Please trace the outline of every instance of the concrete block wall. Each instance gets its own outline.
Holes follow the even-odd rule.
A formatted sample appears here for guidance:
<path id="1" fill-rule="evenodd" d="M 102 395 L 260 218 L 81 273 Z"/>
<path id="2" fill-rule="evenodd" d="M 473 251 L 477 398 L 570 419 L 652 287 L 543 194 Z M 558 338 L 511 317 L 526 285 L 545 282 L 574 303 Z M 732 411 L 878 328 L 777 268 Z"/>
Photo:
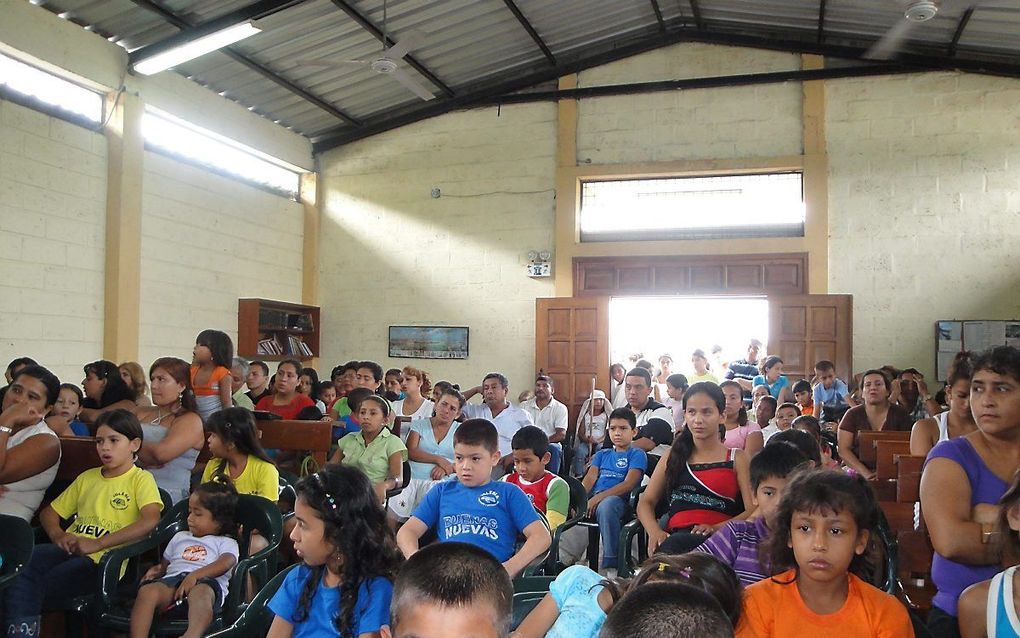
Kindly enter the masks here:
<path id="1" fill-rule="evenodd" d="M 530 386 L 534 375 L 535 297 L 553 296 L 551 280 L 529 279 L 524 272 L 528 251 L 553 250 L 556 108 L 550 103 L 458 112 L 421 122 L 334 150 L 321 157 L 321 188 L 325 189 L 320 256 L 320 296 L 323 320 L 321 372 L 348 359 L 372 358 L 389 368 L 412 364 L 428 370 L 434 380 L 449 379 L 462 383 L 479 383 L 486 372 L 496 368 L 509 375 L 512 395 Z M 470 357 L 466 360 L 412 360 L 387 358 L 388 325 L 465 325 L 470 327 Z M 429 196 L 433 187 L 442 190 L 438 200 Z"/>
<path id="2" fill-rule="evenodd" d="M 967 74 L 933 73 L 919 75 L 828 81 L 826 87 L 829 170 L 829 291 L 854 294 L 854 362 L 858 370 L 883 364 L 914 365 L 929 375 L 934 372 L 934 322 L 941 319 L 1020 319 L 1020 161 L 1020 81 Z"/>
<path id="3" fill-rule="evenodd" d="M 0 366 L 19 356 L 29 356 L 48 366 L 60 379 L 77 383 L 83 377 L 82 365 L 102 357 L 103 326 L 106 193 L 106 139 L 100 134 L 7 101 L 0 101 L 0 300 Z"/>
<path id="4" fill-rule="evenodd" d="M 655 93 L 581 100 L 578 109 L 577 156 L 579 164 L 635 163 L 697 159 L 719 159 L 799 155 L 802 151 L 801 84 L 792 82 L 783 84 Z M 793 54 L 692 43 L 655 50 L 617 62 L 581 72 L 578 81 L 579 87 L 792 70 L 801 69 L 800 57 Z"/>
<path id="5" fill-rule="evenodd" d="M 140 335 L 139 358 L 144 368 L 159 356 L 176 356 L 189 360 L 197 333 L 208 328 L 226 331 L 237 342 L 237 305 L 239 297 L 259 297 L 296 302 L 301 300 L 302 270 L 303 210 L 301 204 L 154 152 L 146 152 L 143 194 Z"/>

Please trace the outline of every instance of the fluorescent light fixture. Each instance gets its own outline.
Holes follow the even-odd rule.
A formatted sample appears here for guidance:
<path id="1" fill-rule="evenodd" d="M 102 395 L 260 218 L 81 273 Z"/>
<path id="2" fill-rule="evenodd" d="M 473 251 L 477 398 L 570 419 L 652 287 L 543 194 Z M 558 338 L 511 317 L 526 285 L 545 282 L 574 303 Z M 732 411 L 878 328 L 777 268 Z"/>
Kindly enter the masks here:
<path id="1" fill-rule="evenodd" d="M 213 33 L 143 60 L 133 65 L 133 69 L 140 74 L 149 75 L 168 69 L 259 33 L 262 31 L 248 21 Z"/>

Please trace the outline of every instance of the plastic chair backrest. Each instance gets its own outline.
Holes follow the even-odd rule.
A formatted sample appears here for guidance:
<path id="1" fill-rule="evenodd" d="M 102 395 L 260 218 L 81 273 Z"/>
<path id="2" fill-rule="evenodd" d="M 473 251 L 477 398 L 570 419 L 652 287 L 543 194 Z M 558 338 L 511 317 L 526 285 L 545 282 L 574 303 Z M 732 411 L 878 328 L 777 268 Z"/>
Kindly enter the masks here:
<path id="1" fill-rule="evenodd" d="M 547 576 L 527 576 L 515 578 L 513 582 L 514 590 L 512 605 L 512 622 L 511 629 L 516 629 L 524 619 L 541 601 L 549 591 L 549 587 L 554 578 Z"/>
<path id="2" fill-rule="evenodd" d="M 587 493 L 581 481 L 569 475 L 562 478 L 568 483 L 570 497 L 569 508 L 570 517 L 583 516 L 586 512 L 588 498 Z"/>
<path id="3" fill-rule="evenodd" d="M 211 634 L 206 638 L 239 638 L 243 636 L 263 636 L 267 634 L 275 615 L 268 608 L 268 603 L 279 589 L 287 575 L 293 570 L 298 568 L 300 564 L 291 566 L 277 573 L 256 595 L 237 619 L 232 626 Z"/>
<path id="4" fill-rule="evenodd" d="M 14 579 L 31 557 L 34 545 L 34 533 L 29 523 L 19 517 L 7 515 L 0 515 L 0 537 L 3 541 L 0 545 L 0 556 L 2 556 L 2 565 L 0 565 L 0 587 L 4 586 Z"/>

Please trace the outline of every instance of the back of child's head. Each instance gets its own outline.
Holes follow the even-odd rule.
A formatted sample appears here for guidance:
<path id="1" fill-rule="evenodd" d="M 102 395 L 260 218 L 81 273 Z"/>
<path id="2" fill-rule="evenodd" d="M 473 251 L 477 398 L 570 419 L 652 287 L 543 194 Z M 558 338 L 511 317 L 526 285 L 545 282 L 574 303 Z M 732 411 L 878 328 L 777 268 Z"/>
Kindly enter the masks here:
<path id="1" fill-rule="evenodd" d="M 598 634 L 599 638 L 730 638 L 734 637 L 734 629 L 718 602 L 707 592 L 687 584 L 671 582 L 660 582 L 649 584 L 623 598 L 612 607 Z"/>
<path id="2" fill-rule="evenodd" d="M 628 407 L 621 407 L 619 408 L 615 408 L 609 415 L 609 421 L 618 420 L 623 420 L 627 422 L 632 429 L 636 429 L 636 414 Z"/>
<path id="3" fill-rule="evenodd" d="M 806 392 L 810 394 L 812 392 L 812 388 L 809 381 L 801 379 L 793 384 L 792 391 L 794 395 Z"/>
<path id="4" fill-rule="evenodd" d="M 237 531 L 235 518 L 238 502 L 238 494 L 234 486 L 229 482 L 208 482 L 197 485 L 191 495 L 196 496 L 202 507 L 208 510 L 219 527 L 219 532 L 215 535 L 224 536 L 236 536 Z"/>
<path id="5" fill-rule="evenodd" d="M 443 609 L 454 608 L 474 608 L 491 614 L 492 624 L 500 638 L 505 638 L 509 634 L 512 614 L 513 585 L 505 569 L 490 553 L 473 545 L 458 542 L 433 543 L 413 555 L 402 567 L 395 581 L 390 609 L 390 625 L 393 635 L 415 635 L 415 627 L 401 627 L 402 615 L 409 609 L 418 609 L 430 605 Z"/>
<path id="6" fill-rule="evenodd" d="M 680 583 L 698 588 L 709 593 L 727 616 L 730 623 L 735 626 L 739 620 L 742 607 L 742 586 L 733 569 L 713 556 L 703 553 L 692 552 L 680 555 L 657 554 L 650 557 L 641 564 L 635 577 L 628 579 L 605 580 L 601 582 L 614 601 L 619 601 L 638 588 L 652 583 L 665 582 Z"/>
<path id="7" fill-rule="evenodd" d="M 455 432 L 454 443 L 463 445 L 480 446 L 490 453 L 498 453 L 498 433 L 495 425 L 486 419 L 477 418 L 464 421 Z"/>
<path id="8" fill-rule="evenodd" d="M 136 415 L 127 409 L 121 408 L 100 413 L 95 422 L 95 429 L 105 426 L 124 436 L 129 440 L 143 440 L 143 431 L 140 423 Z"/>
<path id="9" fill-rule="evenodd" d="M 790 428 L 790 429 L 773 434 L 769 439 L 768 443 L 765 447 L 770 445 L 782 443 L 792 445 L 796 448 L 809 460 L 813 462 L 815 467 L 821 466 L 821 455 L 820 446 L 817 440 L 810 434 L 801 430 Z"/>
<path id="10" fill-rule="evenodd" d="M 875 496 L 871 488 L 863 477 L 825 469 L 812 469 L 795 473 L 785 489 L 777 511 L 775 524 L 766 543 L 766 548 L 774 575 L 797 566 L 791 543 L 793 517 L 797 514 L 824 515 L 847 514 L 855 522 L 858 532 L 867 531 L 873 542 L 880 514 Z M 850 572 L 867 581 L 871 580 L 873 574 L 871 552 L 867 550 L 863 553 L 854 555 L 849 566 Z M 874 544 L 869 541 L 869 548 Z"/>
<path id="11" fill-rule="evenodd" d="M 252 413 L 245 408 L 233 407 L 216 411 L 209 416 L 205 423 L 205 428 L 208 433 L 215 433 L 224 445 L 233 444 L 239 453 L 253 456 L 267 462 L 273 463 L 261 445 L 256 424 Z M 227 463 L 222 463 L 220 468 L 225 471 Z"/>
<path id="12" fill-rule="evenodd" d="M 822 429 L 818 418 L 812 415 L 801 415 L 793 420 L 792 424 L 792 428 L 804 431 L 812 435 L 820 445 Z"/>
<path id="13" fill-rule="evenodd" d="M 549 450 L 549 440 L 545 432 L 536 426 L 525 426 L 516 432 L 512 438 L 511 443 L 512 450 L 531 450 L 540 460 Z"/>
<path id="14" fill-rule="evenodd" d="M 371 390 L 361 387 L 357 387 L 348 392 L 347 395 L 348 406 L 352 414 L 357 415 L 361 404 L 365 399 L 373 394 Z"/>
<path id="15" fill-rule="evenodd" d="M 975 359 L 974 354 L 969 351 L 962 351 L 956 354 L 949 367 L 946 379 L 946 386 L 950 387 L 961 381 L 970 381 L 973 376 Z"/>
<path id="16" fill-rule="evenodd" d="M 231 338 L 224 332 L 217 330 L 208 329 L 200 332 L 196 339 L 196 345 L 204 346 L 208 348 L 211 354 L 213 363 L 217 366 L 221 366 L 230 369 L 233 363 L 234 350 Z"/>
<path id="17" fill-rule="evenodd" d="M 798 447 L 786 441 L 781 441 L 774 444 L 770 439 L 770 444 L 761 449 L 750 461 L 750 476 L 752 489 L 756 491 L 761 483 L 769 479 L 785 479 L 799 469 L 806 465 L 810 458 L 803 453 Z"/>
<path id="18" fill-rule="evenodd" d="M 365 581 L 374 577 L 394 578 L 402 559 L 392 531 L 386 520 L 386 515 L 374 491 L 372 483 L 362 471 L 354 466 L 329 464 L 319 471 L 298 482 L 295 487 L 298 500 L 314 511 L 324 524 L 323 541 L 340 556 L 340 612 L 334 623 L 341 636 L 354 634 L 354 610 L 357 603 L 357 591 Z M 311 606 L 311 600 L 322 579 L 325 566 L 312 567 L 313 574 L 305 583 L 294 619 L 301 623 L 307 619 Z"/>

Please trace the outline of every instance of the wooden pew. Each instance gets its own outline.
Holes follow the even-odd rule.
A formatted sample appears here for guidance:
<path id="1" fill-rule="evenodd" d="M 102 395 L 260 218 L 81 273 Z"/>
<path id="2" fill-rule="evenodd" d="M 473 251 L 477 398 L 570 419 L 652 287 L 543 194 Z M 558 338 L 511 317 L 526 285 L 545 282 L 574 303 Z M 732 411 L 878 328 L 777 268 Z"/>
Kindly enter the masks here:
<path id="1" fill-rule="evenodd" d="M 879 440 L 892 440 L 909 441 L 910 431 L 861 431 L 858 435 L 858 450 L 859 458 L 864 465 L 871 469 L 875 469 L 877 460 L 877 450 L 874 445 L 874 441 Z"/>
<path id="2" fill-rule="evenodd" d="M 936 590 L 931 578 L 931 567 L 933 550 L 926 534 L 922 531 L 902 532 L 897 538 L 899 563 L 898 567 L 898 577 L 904 599 L 910 609 L 924 614 L 931 609 L 931 602 Z"/>
<path id="3" fill-rule="evenodd" d="M 259 430 L 261 444 L 264 448 L 303 452 L 309 452 L 313 457 L 320 467 L 326 463 L 332 440 L 332 423 L 321 421 L 268 420 L 256 422 Z"/>
<path id="4" fill-rule="evenodd" d="M 876 478 L 880 480 L 893 481 L 897 479 L 897 467 L 894 461 L 895 455 L 909 455 L 910 451 L 909 440 L 905 441 L 899 440 L 879 439 L 874 441 L 876 456 Z"/>
<path id="5" fill-rule="evenodd" d="M 910 503 L 919 501 L 919 485 L 923 467 L 926 457 L 922 456 L 914 456 L 907 454 L 899 454 L 894 456 L 893 462 L 896 466 L 897 474 L 896 501 L 903 503 Z"/>
<path id="6" fill-rule="evenodd" d="M 97 451 L 95 439 L 91 437 L 58 437 L 61 445 L 61 458 L 56 477 L 56 481 L 64 481 L 71 482 L 80 474 L 86 470 L 100 466 L 101 462 Z"/>

